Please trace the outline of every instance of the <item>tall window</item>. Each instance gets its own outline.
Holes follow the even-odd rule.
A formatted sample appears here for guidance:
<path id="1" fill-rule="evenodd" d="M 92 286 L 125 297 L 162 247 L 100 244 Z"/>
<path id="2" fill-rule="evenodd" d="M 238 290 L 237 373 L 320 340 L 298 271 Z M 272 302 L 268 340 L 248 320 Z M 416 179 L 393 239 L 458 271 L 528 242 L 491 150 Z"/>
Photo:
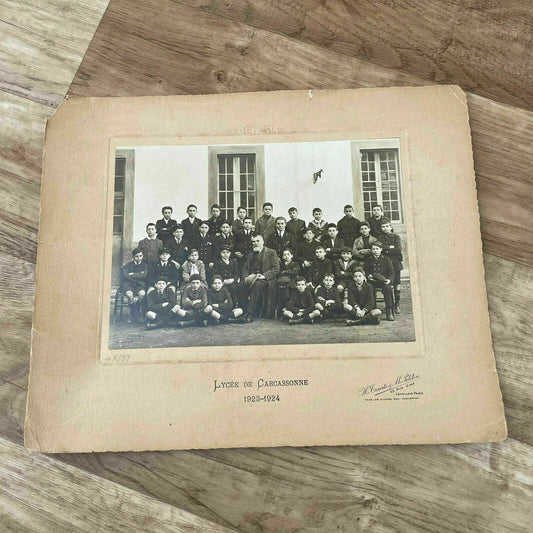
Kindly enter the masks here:
<path id="1" fill-rule="evenodd" d="M 221 214 L 226 220 L 233 221 L 236 217 L 236 209 L 240 206 L 246 207 L 247 215 L 255 219 L 257 200 L 256 169 L 256 154 L 219 154 L 217 158 L 218 187 L 217 194 L 218 202 L 221 207 Z"/>
<path id="2" fill-rule="evenodd" d="M 372 213 L 371 208 L 373 204 L 379 204 L 383 206 L 384 215 L 393 222 L 403 223 L 403 214 L 401 206 L 400 180 L 398 158 L 398 149 L 387 149 L 385 150 L 360 150 L 361 160 L 362 181 L 363 201 L 365 216 L 368 220 Z"/>
<path id="3" fill-rule="evenodd" d="M 115 159 L 115 170 L 114 193 L 113 231 L 113 234 L 122 236 L 124 225 L 125 180 L 126 161 L 126 157 L 118 156 Z"/>

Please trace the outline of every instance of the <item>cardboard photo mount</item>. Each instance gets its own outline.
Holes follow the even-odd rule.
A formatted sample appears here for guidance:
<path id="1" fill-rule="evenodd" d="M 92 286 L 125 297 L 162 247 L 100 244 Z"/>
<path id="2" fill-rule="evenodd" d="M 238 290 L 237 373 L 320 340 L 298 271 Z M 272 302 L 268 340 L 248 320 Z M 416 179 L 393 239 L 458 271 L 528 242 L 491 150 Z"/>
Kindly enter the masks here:
<path id="1" fill-rule="evenodd" d="M 498 441 L 506 437 L 506 425 L 491 344 L 467 103 L 464 92 L 457 86 L 250 93 L 214 95 L 122 98 L 74 98 L 66 100 L 46 125 L 30 378 L 24 443 L 30 449 L 47 452 L 135 451 L 203 448 L 369 444 L 412 444 Z M 169 348 L 172 357 L 162 357 L 151 349 L 140 349 L 132 359 L 121 349 L 102 354 L 109 316 L 110 236 L 112 232 L 112 165 L 115 147 L 128 138 L 131 145 L 157 141 L 161 144 L 209 144 L 212 139 L 229 144 L 383 138 L 400 138 L 404 200 L 416 340 L 412 343 L 257 346 L 194 348 Z"/>

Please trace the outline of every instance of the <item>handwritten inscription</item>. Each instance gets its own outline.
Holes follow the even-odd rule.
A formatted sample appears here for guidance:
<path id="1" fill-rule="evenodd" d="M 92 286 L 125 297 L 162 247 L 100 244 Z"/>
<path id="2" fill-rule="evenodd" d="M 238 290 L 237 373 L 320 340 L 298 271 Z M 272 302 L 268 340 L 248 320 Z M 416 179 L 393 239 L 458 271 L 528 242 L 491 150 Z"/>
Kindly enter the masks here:
<path id="1" fill-rule="evenodd" d="M 375 383 L 367 385 L 361 388 L 358 394 L 367 401 L 372 401 L 398 399 L 416 399 L 425 393 L 417 390 L 415 386 L 420 379 L 420 375 L 416 374 L 406 373 L 396 377 L 393 381 L 380 383 Z"/>

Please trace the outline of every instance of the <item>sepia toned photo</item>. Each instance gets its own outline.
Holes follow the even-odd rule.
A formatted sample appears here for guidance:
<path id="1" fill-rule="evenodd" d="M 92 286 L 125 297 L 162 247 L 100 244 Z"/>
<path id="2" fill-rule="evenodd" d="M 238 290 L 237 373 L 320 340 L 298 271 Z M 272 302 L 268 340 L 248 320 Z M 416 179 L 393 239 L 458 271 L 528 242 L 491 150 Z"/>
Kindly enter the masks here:
<path id="1" fill-rule="evenodd" d="M 115 150 L 113 229 L 109 349 L 209 346 L 414 342 L 415 338 L 400 158 L 400 139 L 359 140 L 227 145 L 122 146 Z"/>

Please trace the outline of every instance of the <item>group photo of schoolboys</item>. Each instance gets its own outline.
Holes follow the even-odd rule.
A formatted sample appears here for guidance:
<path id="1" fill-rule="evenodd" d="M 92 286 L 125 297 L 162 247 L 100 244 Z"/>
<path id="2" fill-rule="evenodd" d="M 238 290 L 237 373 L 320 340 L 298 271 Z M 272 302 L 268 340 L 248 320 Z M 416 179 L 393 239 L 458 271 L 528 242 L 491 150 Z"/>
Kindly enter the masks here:
<path id="1" fill-rule="evenodd" d="M 346 204 L 337 222 L 326 222 L 320 207 L 315 207 L 306 222 L 295 206 L 289 209 L 287 215 L 276 214 L 272 202 L 262 204 L 262 214 L 255 220 L 248 216 L 246 207 L 237 207 L 234 221 L 225 220 L 217 203 L 210 207 L 210 217 L 199 218 L 197 205 L 189 204 L 186 208 L 186 217 L 179 222 L 171 205 L 162 206 L 161 215 L 146 223 L 146 237 L 140 240 L 131 252 L 131 260 L 120 267 L 120 285 L 114 298 L 122 298 L 123 305 L 129 308 L 128 323 L 142 324 L 145 329 L 204 327 L 241 323 L 243 328 L 259 319 L 284 322 L 291 326 L 324 323 L 345 327 L 358 326 L 379 327 L 381 321 L 394 322 L 401 313 L 401 272 L 403 268 L 402 241 L 380 205 L 372 205 L 372 214 L 366 221 L 355 218 L 353 206 Z"/>

